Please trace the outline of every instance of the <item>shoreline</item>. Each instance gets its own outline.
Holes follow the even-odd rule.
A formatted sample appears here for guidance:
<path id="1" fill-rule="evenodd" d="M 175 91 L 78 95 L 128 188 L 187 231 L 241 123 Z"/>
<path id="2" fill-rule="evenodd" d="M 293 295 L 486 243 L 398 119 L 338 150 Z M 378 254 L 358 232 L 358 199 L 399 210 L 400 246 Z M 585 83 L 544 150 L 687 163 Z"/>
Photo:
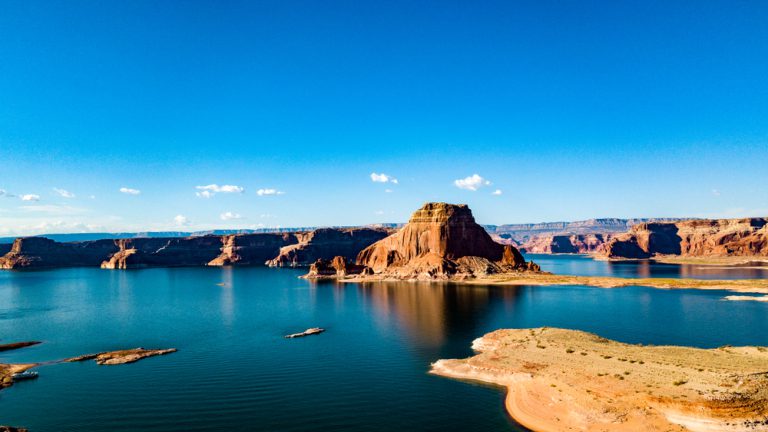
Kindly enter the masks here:
<path id="1" fill-rule="evenodd" d="M 582 285 L 603 288 L 617 288 L 633 286 L 663 289 L 683 289 L 722 290 L 740 293 L 763 294 L 768 294 L 768 279 L 737 279 L 727 280 L 656 278 L 628 278 L 597 276 L 558 275 L 549 273 L 538 273 L 520 272 L 494 275 L 481 278 L 463 279 L 401 279 L 383 275 L 317 278 L 311 280 L 333 280 L 350 283 L 389 282 L 446 282 L 458 284 L 481 285 L 535 286 Z"/>
<path id="2" fill-rule="evenodd" d="M 715 349 L 702 349 L 679 346 L 647 346 L 626 344 L 610 340 L 586 332 L 546 328 L 497 330 L 475 340 L 472 345 L 477 355 L 464 359 L 439 360 L 432 364 L 429 373 L 450 378 L 480 382 L 506 388 L 505 409 L 515 422 L 535 431 L 579 430 L 584 431 L 685 431 L 702 432 L 723 431 L 738 432 L 767 430 L 768 396 L 765 371 L 768 366 L 768 349 L 761 347 L 723 347 Z"/>

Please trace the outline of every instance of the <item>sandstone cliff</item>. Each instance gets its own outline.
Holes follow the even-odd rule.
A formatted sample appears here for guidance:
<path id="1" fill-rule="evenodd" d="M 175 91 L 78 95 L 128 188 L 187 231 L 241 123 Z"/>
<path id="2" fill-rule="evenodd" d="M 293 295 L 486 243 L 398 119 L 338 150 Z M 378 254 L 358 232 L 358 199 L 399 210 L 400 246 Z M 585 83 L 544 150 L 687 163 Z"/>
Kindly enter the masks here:
<path id="1" fill-rule="evenodd" d="M 575 234 L 571 235 L 547 235 L 533 236 L 518 248 L 524 253 L 553 254 L 561 253 L 568 254 L 585 254 L 600 253 L 604 251 L 606 243 L 617 235 L 612 234 Z"/>
<path id="2" fill-rule="evenodd" d="M 102 240 L 83 242 L 60 243 L 41 237 L 24 237 L 15 240 L 10 251 L 0 258 L 0 268 L 5 269 L 85 266 L 98 266 L 105 257 L 119 250 L 112 240 Z"/>
<path id="3" fill-rule="evenodd" d="M 222 239 L 221 253 L 207 264 L 213 266 L 238 265 L 262 265 L 267 261 L 273 258 L 280 253 L 281 249 L 292 244 L 296 244 L 298 240 L 304 233 L 267 233 L 263 234 L 252 234 L 230 235 L 224 236 Z"/>
<path id="4" fill-rule="evenodd" d="M 380 229 L 362 228 L 340 229 L 332 229 L 326 228 L 316 230 L 300 235 L 298 243 L 282 247 L 276 257 L 270 260 L 266 264 L 273 267 L 292 266 L 290 267 L 308 265 L 320 259 L 329 260 L 337 256 L 347 259 L 355 259 L 359 252 L 377 241 L 387 237 L 387 231 Z"/>
<path id="5" fill-rule="evenodd" d="M 671 223 L 645 223 L 634 226 L 628 233 L 618 236 L 606 244 L 604 255 L 609 258 L 623 258 L 636 259 L 649 258 L 655 255 L 675 255 L 695 257 L 720 256 L 749 256 L 768 257 L 768 218 L 746 218 L 742 219 L 692 220 Z"/>
<path id="6" fill-rule="evenodd" d="M 527 263 L 515 247 L 494 242 L 484 228 L 476 223 L 470 209 L 465 205 L 457 205 L 442 203 L 427 203 L 413 214 L 408 223 L 399 231 L 363 250 L 357 257 L 357 264 L 369 268 L 373 274 L 388 277 L 406 279 L 418 278 L 426 279 L 468 278 L 490 274 L 524 270 L 538 270 L 538 266 L 532 263 Z"/>

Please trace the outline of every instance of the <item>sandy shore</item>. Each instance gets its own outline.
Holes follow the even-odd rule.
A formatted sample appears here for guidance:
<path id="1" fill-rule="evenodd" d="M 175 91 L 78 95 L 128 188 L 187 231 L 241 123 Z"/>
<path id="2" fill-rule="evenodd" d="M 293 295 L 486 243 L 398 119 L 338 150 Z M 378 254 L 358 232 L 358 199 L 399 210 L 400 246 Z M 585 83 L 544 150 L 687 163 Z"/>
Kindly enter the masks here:
<path id="1" fill-rule="evenodd" d="M 552 274 L 544 272 L 539 273 L 531 272 L 518 272 L 512 273 L 493 275 L 475 279 L 431 280 L 464 284 L 495 285 L 513 285 L 517 286 L 530 285 L 582 285 L 606 288 L 613 288 L 633 286 L 640 286 L 664 289 L 689 289 L 724 290 L 742 293 L 768 294 L 768 279 L 711 280 L 699 279 L 653 278 L 631 278 L 561 275 Z M 405 281 L 400 279 L 376 275 L 371 276 L 352 276 L 344 278 L 333 278 L 338 281 L 359 283 L 366 282 Z"/>
<path id="2" fill-rule="evenodd" d="M 717 431 L 768 431 L 768 349 L 760 347 L 725 347 L 708 350 L 684 347 L 627 345 L 584 332 L 562 329 L 541 328 L 531 329 L 501 330 L 487 334 L 472 344 L 478 355 L 464 360 L 440 360 L 433 364 L 431 372 L 443 376 L 480 381 L 507 387 L 506 409 L 514 419 L 528 428 L 538 431 L 682 431 L 706 432 Z"/>

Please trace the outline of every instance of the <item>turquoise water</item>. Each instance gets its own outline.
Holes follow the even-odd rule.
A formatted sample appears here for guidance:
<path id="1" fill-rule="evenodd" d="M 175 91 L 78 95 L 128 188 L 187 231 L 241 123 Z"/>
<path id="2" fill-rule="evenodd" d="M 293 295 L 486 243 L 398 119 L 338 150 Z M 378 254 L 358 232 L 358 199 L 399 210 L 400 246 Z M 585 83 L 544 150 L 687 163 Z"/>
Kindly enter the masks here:
<path id="1" fill-rule="evenodd" d="M 312 283 L 297 278 L 303 271 L 256 268 L 189 268 L 112 271 L 96 269 L 68 269 L 28 272 L 0 272 L 0 341 L 43 340 L 44 344 L 0 354 L 0 362 L 45 361 L 105 350 L 135 347 L 179 348 L 177 353 L 120 366 L 98 366 L 91 362 L 39 367 L 40 378 L 0 391 L 0 424 L 23 425 L 34 431 L 186 431 L 423 430 L 427 431 L 520 430 L 503 412 L 503 394 L 500 389 L 428 375 L 429 363 L 437 359 L 470 356 L 470 341 L 486 332 L 505 327 L 559 326 L 595 332 L 606 337 L 633 343 L 681 344 L 705 347 L 747 344 L 768 345 L 768 303 L 722 301 L 725 292 L 639 288 L 604 289 L 575 286 L 551 287 L 496 287 L 409 283 L 352 284 Z M 287 341 L 282 335 L 321 325 L 328 331 L 320 335 Z"/>

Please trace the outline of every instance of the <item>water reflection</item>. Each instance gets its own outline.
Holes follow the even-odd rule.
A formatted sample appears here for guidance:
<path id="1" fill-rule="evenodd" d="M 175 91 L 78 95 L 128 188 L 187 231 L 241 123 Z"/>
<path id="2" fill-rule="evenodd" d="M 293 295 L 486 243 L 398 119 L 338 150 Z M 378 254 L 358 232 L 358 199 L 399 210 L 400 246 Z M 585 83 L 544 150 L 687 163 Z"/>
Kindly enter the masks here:
<path id="1" fill-rule="evenodd" d="M 401 328 L 403 334 L 421 347 L 429 348 L 442 347 L 450 340 L 473 338 L 479 335 L 482 327 L 481 323 L 486 320 L 493 310 L 502 307 L 509 313 L 514 314 L 514 309 L 521 292 L 521 287 L 495 287 L 419 282 L 402 283 L 394 282 L 376 282 L 357 285 L 362 294 L 364 301 L 369 304 L 377 322 L 383 325 L 395 324 Z"/>

